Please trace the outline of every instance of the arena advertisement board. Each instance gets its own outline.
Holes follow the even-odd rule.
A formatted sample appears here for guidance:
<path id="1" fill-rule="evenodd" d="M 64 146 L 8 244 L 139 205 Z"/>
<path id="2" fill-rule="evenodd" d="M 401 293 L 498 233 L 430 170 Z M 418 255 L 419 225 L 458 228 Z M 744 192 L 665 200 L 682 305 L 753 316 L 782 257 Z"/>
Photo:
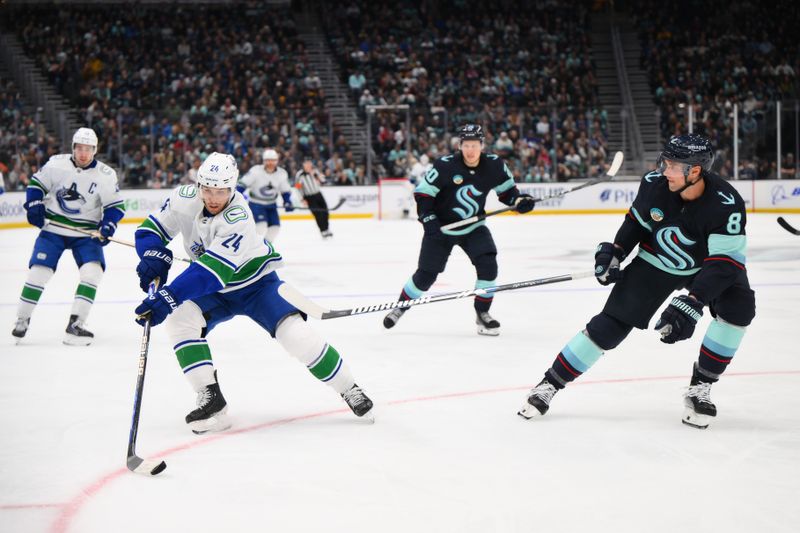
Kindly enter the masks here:
<path id="1" fill-rule="evenodd" d="M 611 181 L 601 183 L 560 197 L 540 202 L 535 209 L 535 214 L 573 214 L 624 213 L 635 197 L 639 185 L 638 181 Z M 749 212 L 800 213 L 800 181 L 782 180 L 766 180 L 762 181 L 730 181 L 742 196 Z M 342 205 L 330 214 L 335 218 L 377 218 L 378 208 L 378 186 L 332 186 L 321 188 L 329 206 L 335 206 L 343 199 Z M 128 189 L 121 191 L 127 207 L 124 223 L 138 223 L 150 213 L 161 206 L 169 191 L 163 190 Z M 0 229 L 27 226 L 24 208 L 25 192 L 9 192 L 0 195 Z M 538 198 L 543 198 L 566 192 L 581 183 L 518 183 L 519 190 Z M 490 194 L 486 206 L 487 211 L 503 208 L 495 194 Z M 288 214 L 282 213 L 282 217 L 288 219 L 311 218 L 310 213 L 296 210 Z M 299 198 L 294 198 L 296 206 L 302 205 Z"/>

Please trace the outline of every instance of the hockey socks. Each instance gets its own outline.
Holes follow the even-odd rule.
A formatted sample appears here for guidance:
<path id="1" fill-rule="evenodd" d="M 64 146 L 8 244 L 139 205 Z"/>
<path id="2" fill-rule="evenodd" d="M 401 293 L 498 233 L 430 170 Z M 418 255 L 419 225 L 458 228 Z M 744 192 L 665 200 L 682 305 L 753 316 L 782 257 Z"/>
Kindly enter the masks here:
<path id="1" fill-rule="evenodd" d="M 600 357 L 605 352 L 593 342 L 583 330 L 572 338 L 557 356 L 552 365 L 545 373 L 546 378 L 558 389 L 564 388 L 566 384 L 575 380 L 588 370 Z"/>
<path id="2" fill-rule="evenodd" d="M 54 270 L 40 265 L 33 265 L 30 269 L 20 297 L 20 301 L 18 305 L 17 317 L 25 319 L 30 318 L 34 309 L 42 295 L 45 286 L 54 274 Z"/>
<path id="3" fill-rule="evenodd" d="M 103 276 L 103 270 L 98 262 L 93 261 L 83 264 L 79 269 L 80 281 L 75 293 L 73 305 L 72 306 L 71 315 L 76 315 L 83 321 L 85 321 L 94 302 L 96 296 L 97 288 Z"/>
<path id="4" fill-rule="evenodd" d="M 742 341 L 746 328 L 734 325 L 717 318 L 710 323 L 702 343 L 698 360 L 698 371 L 711 381 L 717 381 L 729 364 Z"/>
<path id="5" fill-rule="evenodd" d="M 476 295 L 474 299 L 474 307 L 477 314 L 488 312 L 492 304 L 494 295 L 492 293 L 484 295 Z M 485 280 L 477 279 L 475 285 L 475 289 L 483 289 L 495 286 L 496 280 Z"/>

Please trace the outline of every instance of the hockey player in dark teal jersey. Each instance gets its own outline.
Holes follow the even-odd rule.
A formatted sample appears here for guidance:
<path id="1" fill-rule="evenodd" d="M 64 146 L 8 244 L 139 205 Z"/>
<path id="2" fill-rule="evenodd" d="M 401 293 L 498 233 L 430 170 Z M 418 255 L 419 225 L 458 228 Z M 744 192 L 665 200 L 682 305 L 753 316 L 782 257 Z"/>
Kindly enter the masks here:
<path id="1" fill-rule="evenodd" d="M 535 203 L 532 197 L 520 193 L 507 166 L 496 154 L 483 154 L 484 134 L 481 125 L 469 124 L 459 129 L 460 147 L 459 152 L 438 159 L 415 189 L 418 218 L 425 228 L 417 269 L 401 291 L 400 300 L 417 299 L 431 287 L 440 273 L 444 270 L 453 247 L 460 246 L 475 267 L 477 275 L 476 289 L 494 286 L 497 275 L 496 247 L 490 231 L 483 220 L 452 230 L 441 229 L 448 224 L 483 214 L 488 193 L 493 190 L 504 205 L 516 205 L 517 212 L 524 213 L 532 210 Z M 493 295 L 475 297 L 476 322 L 479 334 L 499 336 L 500 323 L 489 315 Z M 397 308 L 385 316 L 383 324 L 387 329 L 393 327 L 408 308 Z"/>
<path id="2" fill-rule="evenodd" d="M 743 199 L 728 182 L 710 170 L 713 160 L 713 151 L 708 140 L 697 134 L 675 136 L 667 143 L 659 159 L 657 170 L 647 173 L 642 179 L 638 193 L 612 243 L 600 243 L 595 254 L 595 274 L 601 285 L 616 283 L 601 313 L 597 315 L 562 349 L 540 383 L 533 388 L 519 414 L 525 418 L 545 415 L 554 395 L 589 369 L 604 352 L 618 346 L 633 328 L 646 329 L 653 315 L 673 291 L 686 288 L 689 292 L 673 298 L 655 324 L 663 342 L 670 344 L 690 338 L 707 305 L 713 318 L 702 342 L 689 387 L 684 397 L 685 409 L 682 421 L 691 426 L 705 429 L 717 412 L 710 396 L 711 385 L 717 381 L 730 363 L 741 342 L 746 328 L 755 316 L 755 300 L 745 270 L 746 214 Z M 638 245 L 638 254 L 623 271 L 619 265 Z"/>

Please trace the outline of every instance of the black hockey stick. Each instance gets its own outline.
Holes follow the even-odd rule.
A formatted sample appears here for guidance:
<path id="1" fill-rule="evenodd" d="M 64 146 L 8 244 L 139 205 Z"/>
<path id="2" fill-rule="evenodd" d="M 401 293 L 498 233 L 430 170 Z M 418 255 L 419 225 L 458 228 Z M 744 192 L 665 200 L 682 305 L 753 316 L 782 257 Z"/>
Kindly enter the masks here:
<path id="1" fill-rule="evenodd" d="M 279 293 L 285 300 L 304 313 L 312 317 L 323 320 L 383 311 L 399 308 L 407 308 L 432 303 L 494 293 L 504 291 L 538 286 L 594 276 L 594 272 L 590 271 L 511 283 L 480 289 L 470 289 L 458 292 L 427 296 L 409 300 L 389 302 L 346 309 L 332 310 L 317 304 L 289 285 L 284 282 L 279 288 Z"/>
<path id="2" fill-rule="evenodd" d="M 135 450 L 137 438 L 145 376 L 150 337 L 151 323 L 149 317 L 145 322 L 143 329 L 138 366 L 138 373 L 135 392 L 133 413 L 129 437 L 126 463 L 129 470 L 135 473 L 154 476 L 165 470 L 167 465 L 164 461 L 143 459 L 137 455 Z M 161 280 L 157 278 L 151 282 L 148 291 L 148 296 L 154 294 Z"/>
<path id="3" fill-rule="evenodd" d="M 135 248 L 135 244 L 129 241 L 112 237 L 102 237 L 99 232 L 100 231 L 73 227 L 65 224 L 49 220 L 48 223 L 55 226 L 85 234 L 85 235 L 102 240 L 106 240 L 127 246 Z M 192 263 L 190 260 L 182 257 L 175 257 L 175 259 L 188 263 Z"/>
<path id="4" fill-rule="evenodd" d="M 778 224 L 786 230 L 791 233 L 795 235 L 800 235 L 800 230 L 799 230 L 795 228 L 791 225 L 782 217 L 778 217 L 777 220 Z"/>
<path id="5" fill-rule="evenodd" d="M 326 209 L 321 209 L 311 208 L 303 206 L 293 206 L 295 210 L 304 210 L 314 212 L 335 211 L 344 204 L 346 200 L 344 197 L 340 197 L 336 205 L 333 206 Z M 285 209 L 284 205 L 278 207 Z"/>
<path id="6" fill-rule="evenodd" d="M 535 199 L 533 203 L 537 203 L 553 199 L 561 198 L 565 195 L 609 180 L 615 176 L 621 167 L 624 158 L 623 152 L 619 151 L 615 153 L 610 167 L 605 175 L 585 182 L 571 189 L 563 191 L 557 194 Z M 459 221 L 448 224 L 441 227 L 442 230 L 450 230 L 471 224 L 492 216 L 507 212 L 516 210 L 517 206 L 513 205 L 501 209 L 478 215 Z"/>

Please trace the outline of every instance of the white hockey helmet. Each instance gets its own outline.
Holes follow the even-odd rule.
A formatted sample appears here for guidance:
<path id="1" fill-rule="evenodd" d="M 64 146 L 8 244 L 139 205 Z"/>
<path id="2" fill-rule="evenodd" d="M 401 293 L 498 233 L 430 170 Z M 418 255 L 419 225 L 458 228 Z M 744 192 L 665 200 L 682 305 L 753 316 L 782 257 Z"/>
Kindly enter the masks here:
<path id="1" fill-rule="evenodd" d="M 98 142 L 98 137 L 92 128 L 80 127 L 74 134 L 72 140 L 72 148 L 74 152 L 75 144 L 81 144 L 88 145 L 93 147 L 93 154 L 97 152 Z"/>
<path id="2" fill-rule="evenodd" d="M 239 175 L 239 171 L 235 160 L 232 155 L 215 152 L 213 152 L 204 160 L 197 172 L 197 184 L 211 188 L 226 188 L 235 189 Z"/>
<path id="3" fill-rule="evenodd" d="M 263 159 L 264 161 L 269 160 L 278 160 L 279 158 L 278 153 L 273 149 L 268 149 L 263 152 L 262 160 Z"/>

